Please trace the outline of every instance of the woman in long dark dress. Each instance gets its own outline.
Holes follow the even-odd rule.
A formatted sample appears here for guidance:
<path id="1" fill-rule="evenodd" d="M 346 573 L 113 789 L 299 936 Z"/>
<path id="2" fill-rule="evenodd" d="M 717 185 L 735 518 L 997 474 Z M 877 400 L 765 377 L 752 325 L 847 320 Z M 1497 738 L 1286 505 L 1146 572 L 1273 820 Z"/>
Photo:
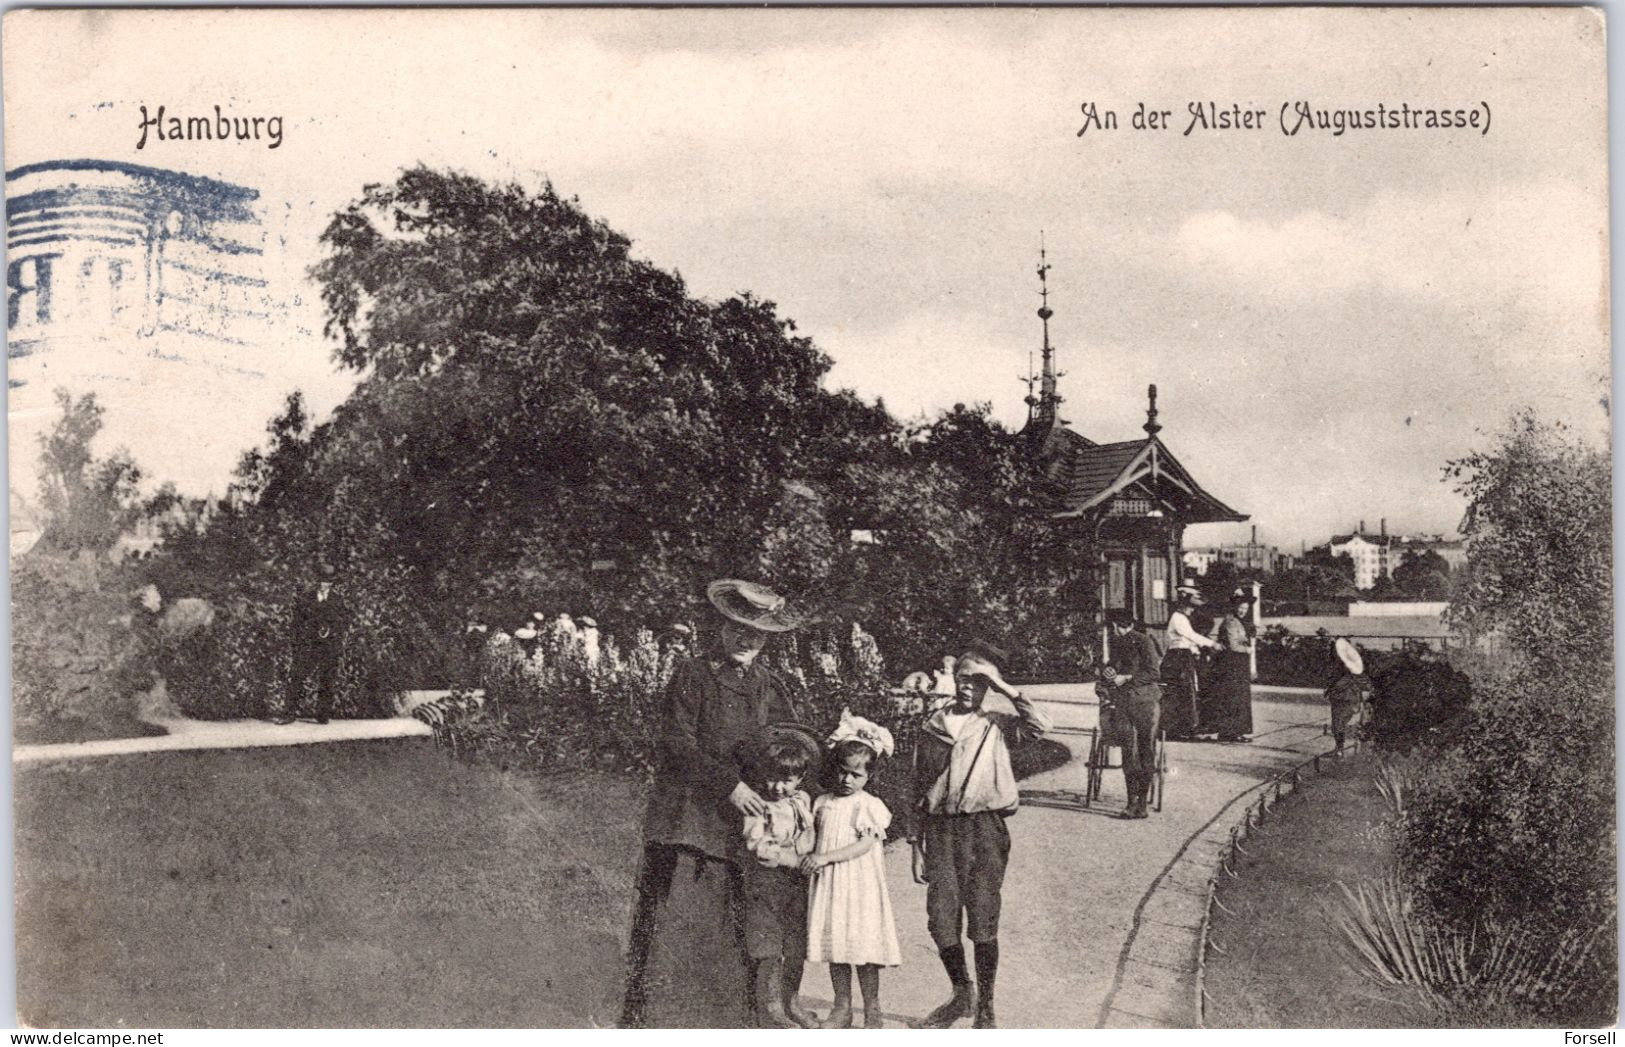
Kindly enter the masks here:
<path id="1" fill-rule="evenodd" d="M 1219 647 L 1208 683 L 1201 695 L 1201 728 L 1204 733 L 1216 733 L 1220 741 L 1248 741 L 1253 730 L 1251 707 L 1251 662 L 1252 638 L 1246 623 L 1251 607 L 1251 598 L 1244 590 L 1238 590 L 1217 627 L 1215 637 Z"/>
<path id="2" fill-rule="evenodd" d="M 722 616 L 720 649 L 711 657 L 691 658 L 678 666 L 669 685 L 660 743 L 661 753 L 644 826 L 644 846 L 628 959 L 628 978 L 621 1025 L 636 1028 L 738 1028 L 751 1026 L 750 973 L 743 931 L 743 887 L 736 862 L 743 815 L 762 813 L 766 801 L 741 779 L 740 754 L 757 742 L 768 724 L 798 719 L 788 697 L 757 657 L 770 634 L 795 628 L 801 623 L 784 609 L 784 599 L 764 587 L 741 581 L 719 581 L 708 587 L 708 598 Z"/>

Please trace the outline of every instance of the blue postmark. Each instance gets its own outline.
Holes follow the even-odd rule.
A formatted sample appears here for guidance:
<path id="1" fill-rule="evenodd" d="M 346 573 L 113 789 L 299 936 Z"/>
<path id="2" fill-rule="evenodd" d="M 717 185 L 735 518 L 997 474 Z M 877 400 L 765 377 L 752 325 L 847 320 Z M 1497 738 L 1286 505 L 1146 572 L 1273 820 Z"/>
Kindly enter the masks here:
<path id="1" fill-rule="evenodd" d="M 157 355 L 176 355 L 175 346 L 195 341 L 222 348 L 261 344 L 274 329 L 283 310 L 261 266 L 265 237 L 256 189 L 207 178 L 128 163 L 93 160 L 64 160 L 19 167 L 7 172 L 7 297 L 8 359 L 20 360 L 67 342 L 116 342 Z"/>

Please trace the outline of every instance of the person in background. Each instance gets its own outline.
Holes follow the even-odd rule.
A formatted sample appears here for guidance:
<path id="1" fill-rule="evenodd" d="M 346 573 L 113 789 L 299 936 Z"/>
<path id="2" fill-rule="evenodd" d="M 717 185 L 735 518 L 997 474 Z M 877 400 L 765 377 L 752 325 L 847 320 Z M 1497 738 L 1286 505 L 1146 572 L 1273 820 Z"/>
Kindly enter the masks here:
<path id="1" fill-rule="evenodd" d="M 1170 740 L 1189 739 L 1199 731 L 1197 700 L 1198 690 L 1198 657 L 1201 651 L 1217 649 L 1218 644 L 1196 630 L 1191 620 L 1191 612 L 1203 603 L 1199 593 L 1193 586 L 1179 586 L 1176 591 L 1176 602 L 1165 629 L 1166 651 L 1161 664 L 1163 691 L 1161 724 Z"/>
<path id="2" fill-rule="evenodd" d="M 941 661 L 941 667 L 933 673 L 933 681 L 932 692 L 944 699 L 951 699 L 956 692 L 955 675 L 957 660 L 953 654 L 944 654 Z"/>
<path id="3" fill-rule="evenodd" d="M 1123 819 L 1143 819 L 1149 817 L 1147 800 L 1156 771 L 1156 742 L 1161 712 L 1161 659 L 1152 638 L 1138 628 L 1131 612 L 1121 608 L 1108 611 L 1107 619 L 1112 631 L 1111 664 L 1103 671 L 1103 681 L 1109 684 L 1110 699 L 1116 715 L 1126 722 L 1122 762 L 1127 799 Z"/>
<path id="4" fill-rule="evenodd" d="M 1225 613 L 1215 627 L 1214 638 L 1219 647 L 1207 685 L 1200 694 L 1200 728 L 1203 733 L 1215 733 L 1222 742 L 1248 742 L 1253 728 L 1251 704 L 1252 635 L 1247 623 L 1250 616 L 1252 597 L 1245 589 L 1236 589 Z"/>
<path id="5" fill-rule="evenodd" d="M 480 687 L 482 680 L 482 664 L 484 653 L 489 637 L 488 626 L 476 617 L 471 617 L 466 624 L 462 640 L 463 662 L 463 686 L 470 688 Z"/>
<path id="6" fill-rule="evenodd" d="M 306 687 L 313 687 L 315 694 L 311 718 L 318 724 L 328 723 L 336 697 L 339 664 L 348 610 L 333 567 L 329 562 L 320 564 L 318 582 L 299 597 L 293 609 L 293 676 L 288 689 L 288 706 L 271 721 L 282 726 L 295 721 Z"/>
<path id="7" fill-rule="evenodd" d="M 911 816 L 908 829 L 915 883 L 927 884 L 927 925 L 952 986 L 952 998 L 912 1025 L 917 1028 L 947 1028 L 960 1018 L 973 1016 L 976 1028 L 995 1028 L 994 990 L 999 958 L 998 936 L 1002 889 L 1011 842 L 1005 819 L 1016 812 L 1020 798 L 1007 746 L 1035 741 L 1050 730 L 1050 722 L 1025 696 L 1004 681 L 992 650 L 980 648 L 962 654 L 956 665 L 956 691 L 951 703 L 936 708 L 922 723 L 914 749 Z M 989 687 L 1008 697 L 1017 711 L 1014 716 L 982 708 Z M 968 936 L 974 948 L 975 983 L 968 973 L 962 935 Z"/>
<path id="8" fill-rule="evenodd" d="M 1332 755 L 1341 757 L 1344 753 L 1346 731 L 1349 723 L 1366 702 L 1371 699 L 1373 692 L 1371 681 L 1364 673 L 1363 657 L 1357 647 L 1346 638 L 1338 638 L 1335 644 L 1335 652 L 1345 671 L 1339 677 L 1325 692 L 1331 710 L 1331 725 L 1335 748 Z"/>
<path id="9" fill-rule="evenodd" d="M 574 620 L 585 661 L 590 667 L 596 667 L 601 658 L 600 632 L 595 619 L 589 616 L 582 616 Z"/>

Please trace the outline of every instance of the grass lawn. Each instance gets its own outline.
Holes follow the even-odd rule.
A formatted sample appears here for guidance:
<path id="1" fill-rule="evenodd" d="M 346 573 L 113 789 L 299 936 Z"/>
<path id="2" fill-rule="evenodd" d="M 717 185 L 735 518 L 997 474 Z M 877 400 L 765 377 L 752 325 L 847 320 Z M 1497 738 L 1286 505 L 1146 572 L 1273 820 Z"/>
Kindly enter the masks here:
<path id="1" fill-rule="evenodd" d="M 618 778 L 588 773 L 542 780 L 455 761 L 424 739 L 235 751 L 156 754 L 23 767 L 14 772 L 19 1013 L 27 1025 L 86 1027 L 533 1027 L 611 1025 L 617 1016 L 642 809 L 642 787 Z"/>
<path id="2" fill-rule="evenodd" d="M 1361 755 L 1334 765 L 1280 805 L 1264 830 L 1243 844 L 1253 857 L 1239 856 L 1238 879 L 1223 877 L 1217 899 L 1232 914 L 1214 906 L 1211 938 L 1225 953 L 1208 952 L 1206 986 L 1209 996 L 1205 1023 L 1212 1028 L 1377 1028 L 1437 1025 L 1410 989 L 1377 986 L 1350 969 L 1337 945 L 1337 934 L 1320 907 L 1341 896 L 1335 882 L 1382 876 L 1392 863 L 1392 845 L 1380 828 L 1388 812 L 1371 776 L 1371 756 Z"/>

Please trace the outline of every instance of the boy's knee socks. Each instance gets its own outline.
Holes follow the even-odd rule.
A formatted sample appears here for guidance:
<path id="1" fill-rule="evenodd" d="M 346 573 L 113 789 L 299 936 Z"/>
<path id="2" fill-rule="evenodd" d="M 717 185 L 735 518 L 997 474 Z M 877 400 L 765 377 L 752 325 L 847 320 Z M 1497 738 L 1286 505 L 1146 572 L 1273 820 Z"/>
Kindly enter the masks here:
<path id="1" fill-rule="evenodd" d="M 939 955 L 952 984 L 957 987 L 969 984 L 970 980 L 966 964 L 965 950 L 963 944 L 956 944 L 940 949 Z"/>
<path id="2" fill-rule="evenodd" d="M 985 1000 L 991 999 L 995 983 L 999 956 L 999 948 L 997 940 L 974 943 L 974 960 L 980 997 Z"/>

